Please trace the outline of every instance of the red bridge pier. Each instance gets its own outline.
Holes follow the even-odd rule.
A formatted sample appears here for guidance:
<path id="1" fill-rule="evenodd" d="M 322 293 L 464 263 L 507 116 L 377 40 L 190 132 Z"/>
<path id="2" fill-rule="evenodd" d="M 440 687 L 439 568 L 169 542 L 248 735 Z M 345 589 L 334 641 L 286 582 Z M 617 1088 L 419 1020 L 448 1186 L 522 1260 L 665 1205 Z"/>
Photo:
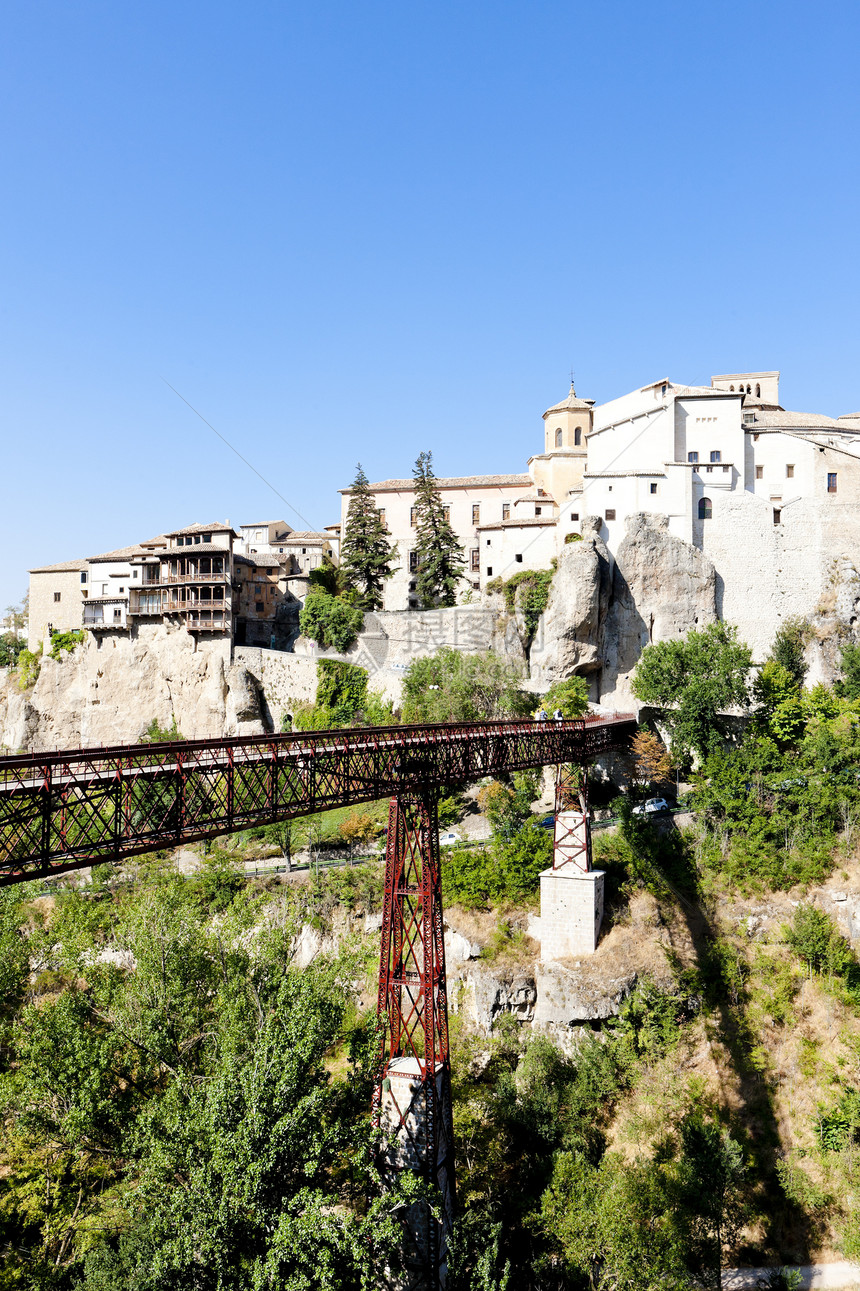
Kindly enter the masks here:
<path id="1" fill-rule="evenodd" d="M 392 796 L 389 806 L 384 904 L 379 976 L 378 1017 L 381 1039 L 379 1075 L 374 1098 L 374 1116 L 383 1133 L 383 1169 L 393 1175 L 407 1168 L 415 1172 L 436 1195 L 429 1205 L 424 1201 L 414 1204 L 405 1218 L 404 1277 L 397 1283 L 398 1291 L 434 1291 L 445 1286 L 447 1241 L 454 1217 L 454 1162 L 446 981 L 441 896 L 436 790 Z"/>

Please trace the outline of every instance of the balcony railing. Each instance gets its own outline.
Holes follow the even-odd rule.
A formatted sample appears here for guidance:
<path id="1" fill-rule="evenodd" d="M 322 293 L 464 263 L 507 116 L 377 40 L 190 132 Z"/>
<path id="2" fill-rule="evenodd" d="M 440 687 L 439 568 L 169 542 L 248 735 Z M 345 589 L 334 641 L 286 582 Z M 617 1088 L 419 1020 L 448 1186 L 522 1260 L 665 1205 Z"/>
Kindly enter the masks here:
<path id="1" fill-rule="evenodd" d="M 142 583 L 142 587 L 166 586 L 187 583 L 205 583 L 222 584 L 230 580 L 230 574 L 223 572 L 160 575 L 156 578 L 147 579 Z"/>
<path id="2" fill-rule="evenodd" d="M 186 626 L 188 630 L 198 630 L 207 631 L 226 630 L 231 627 L 231 621 L 229 617 L 214 616 L 210 618 L 203 616 L 189 615 L 186 621 Z"/>

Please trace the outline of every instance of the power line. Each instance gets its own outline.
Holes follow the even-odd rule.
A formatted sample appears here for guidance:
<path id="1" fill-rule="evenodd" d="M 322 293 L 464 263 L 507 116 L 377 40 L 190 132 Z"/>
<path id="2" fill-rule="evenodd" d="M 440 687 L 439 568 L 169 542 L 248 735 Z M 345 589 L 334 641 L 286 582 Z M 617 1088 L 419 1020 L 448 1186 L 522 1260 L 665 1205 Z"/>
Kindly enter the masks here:
<path id="1" fill-rule="evenodd" d="M 265 485 L 304 523 L 309 531 L 314 529 L 312 523 L 280 493 L 278 489 L 267 480 L 248 459 L 243 456 L 226 437 L 222 434 L 177 390 L 162 376 L 164 382 L 204 423 L 218 438 L 222 440 L 233 453 L 260 478 Z"/>

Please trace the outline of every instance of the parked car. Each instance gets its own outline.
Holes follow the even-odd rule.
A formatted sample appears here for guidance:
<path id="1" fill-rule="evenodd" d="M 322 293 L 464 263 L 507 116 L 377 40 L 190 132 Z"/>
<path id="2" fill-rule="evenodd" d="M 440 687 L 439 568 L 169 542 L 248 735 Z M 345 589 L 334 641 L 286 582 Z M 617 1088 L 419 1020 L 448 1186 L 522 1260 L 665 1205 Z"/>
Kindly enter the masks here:
<path id="1" fill-rule="evenodd" d="M 450 830 L 439 834 L 439 842 L 440 846 L 450 846 L 455 845 L 461 841 L 459 834 L 452 830 Z"/>
<path id="2" fill-rule="evenodd" d="M 636 805 L 633 809 L 633 814 L 642 815 L 650 815 L 663 813 L 672 811 L 670 805 L 665 798 L 649 798 L 644 803 Z"/>
<path id="3" fill-rule="evenodd" d="M 555 819 L 554 815 L 548 815 L 539 822 L 540 827 L 546 829 L 551 832 L 554 832 L 555 824 Z"/>

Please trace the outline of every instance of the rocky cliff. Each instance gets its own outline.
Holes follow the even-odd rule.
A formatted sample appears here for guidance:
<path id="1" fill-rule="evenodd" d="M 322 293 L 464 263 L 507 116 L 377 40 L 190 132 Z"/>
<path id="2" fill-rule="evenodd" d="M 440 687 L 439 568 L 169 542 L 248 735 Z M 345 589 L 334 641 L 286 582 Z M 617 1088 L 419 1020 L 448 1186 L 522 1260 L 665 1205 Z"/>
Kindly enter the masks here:
<path id="1" fill-rule="evenodd" d="M 168 729 L 174 720 L 186 739 L 260 733 L 264 731 L 256 682 L 244 667 L 233 664 L 217 648 L 196 650 L 194 638 L 183 630 L 155 626 L 132 638 L 117 635 L 100 641 L 91 637 L 58 660 L 43 658 L 36 686 L 22 692 L 16 674 L 7 672 L 0 684 L 0 743 L 8 749 L 96 746 L 137 741 L 153 720 Z"/>
<path id="2" fill-rule="evenodd" d="M 163 626 L 141 629 L 133 636 L 107 634 L 88 640 L 58 661 L 45 658 L 35 687 L 23 692 L 14 673 L 0 680 L 0 743 L 8 749 L 89 746 L 136 741 L 153 720 L 168 728 L 174 720 L 185 738 L 250 734 L 278 728 L 293 699 L 313 696 L 317 650 L 300 641 L 296 653 L 238 647 L 231 664 L 228 645 L 198 645 L 184 630 Z M 600 520 L 585 518 L 581 540 L 564 545 L 529 659 L 532 685 L 539 691 L 576 673 L 593 677 L 593 698 L 617 707 L 631 704 L 628 679 L 646 644 L 679 635 L 716 619 L 716 572 L 702 552 L 670 534 L 666 517 L 642 513 L 630 517 L 614 563 L 599 535 Z M 361 638 L 344 658 L 369 669 L 374 687 L 398 701 L 404 671 L 411 660 L 448 644 L 465 651 L 493 649 L 525 665 L 522 634 L 497 595 L 478 604 L 428 612 L 368 615 Z M 833 612 L 853 620 L 860 597 L 860 581 L 853 567 L 842 570 Z M 821 669 L 833 663 L 822 657 Z"/>

